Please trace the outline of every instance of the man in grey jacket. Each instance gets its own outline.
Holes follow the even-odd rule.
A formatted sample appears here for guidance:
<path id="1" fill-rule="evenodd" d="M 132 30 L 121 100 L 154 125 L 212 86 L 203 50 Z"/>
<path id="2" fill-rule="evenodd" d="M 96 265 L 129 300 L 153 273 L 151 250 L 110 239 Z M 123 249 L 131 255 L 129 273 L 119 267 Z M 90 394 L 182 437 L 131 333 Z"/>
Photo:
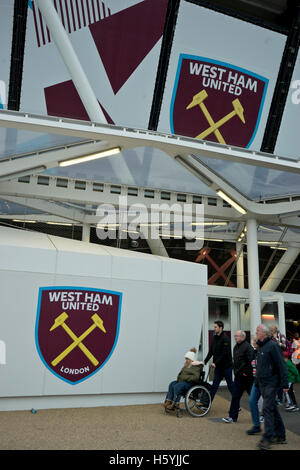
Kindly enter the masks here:
<path id="1" fill-rule="evenodd" d="M 256 381 L 260 389 L 263 399 L 264 431 L 262 440 L 258 444 L 258 448 L 269 450 L 272 444 L 286 444 L 285 428 L 276 403 L 276 393 L 281 386 L 285 394 L 288 390 L 288 382 L 287 371 L 280 348 L 277 343 L 271 340 L 269 329 L 266 325 L 261 324 L 257 327 L 256 332 L 258 348 L 257 358 Z"/>

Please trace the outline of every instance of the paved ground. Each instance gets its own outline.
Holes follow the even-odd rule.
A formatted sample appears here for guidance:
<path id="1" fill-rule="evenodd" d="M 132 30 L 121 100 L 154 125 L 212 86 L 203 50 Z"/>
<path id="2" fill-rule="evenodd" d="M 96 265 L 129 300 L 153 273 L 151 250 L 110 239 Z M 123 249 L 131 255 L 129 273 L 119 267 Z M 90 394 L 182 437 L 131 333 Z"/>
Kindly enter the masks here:
<path id="1" fill-rule="evenodd" d="M 250 414 L 247 410 L 247 399 L 243 399 L 243 408 L 237 424 L 226 424 L 221 421 L 222 417 L 227 416 L 229 402 L 227 390 L 220 390 L 215 399 L 210 413 L 205 418 L 192 418 L 185 412 L 181 420 L 172 414 L 165 414 L 161 405 L 148 405 L 50 410 L 41 410 L 34 414 L 29 411 L 1 412 L 0 417 L 1 432 L 0 439 L 0 450 L 45 450 L 49 449 L 74 450 L 155 450 L 255 450 L 260 436 L 247 436 L 246 431 L 251 425 L 251 419 Z M 281 450 L 300 450 L 300 412 L 289 416 L 283 410 L 282 414 L 286 423 L 288 444 L 272 447 Z M 297 395 L 299 396 L 300 387 L 297 387 Z"/>
<path id="2" fill-rule="evenodd" d="M 300 412 L 296 412 L 292 413 L 285 411 L 284 406 L 280 406 L 279 411 L 284 421 L 285 427 L 290 431 L 299 435 L 300 436 Z M 220 396 L 224 398 L 230 402 L 231 397 L 228 389 L 224 387 L 218 392 Z M 249 406 L 249 402 L 247 393 L 245 393 L 241 401 L 241 407 L 249 411 L 250 410 Z M 294 390 L 295 394 L 298 405 L 300 406 L 300 384 L 294 384 Z M 299 438 L 299 451 L 300 449 L 300 437 Z"/>

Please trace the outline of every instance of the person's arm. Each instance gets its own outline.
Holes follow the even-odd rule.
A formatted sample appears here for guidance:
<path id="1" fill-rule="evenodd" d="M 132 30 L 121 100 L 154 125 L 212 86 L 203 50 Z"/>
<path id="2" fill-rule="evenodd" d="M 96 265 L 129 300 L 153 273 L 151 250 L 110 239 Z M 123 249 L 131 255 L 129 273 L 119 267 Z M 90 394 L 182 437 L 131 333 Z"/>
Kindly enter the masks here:
<path id="1" fill-rule="evenodd" d="M 287 368 L 283 358 L 281 350 L 278 344 L 274 347 L 270 351 L 273 362 L 274 367 L 278 370 L 280 378 L 280 384 L 283 389 L 284 392 L 287 392 L 288 388 L 288 379 Z"/>
<path id="2" fill-rule="evenodd" d="M 235 369 L 235 374 L 238 375 L 249 375 L 249 370 L 251 374 L 252 369 L 251 362 L 254 358 L 254 352 L 253 348 L 249 345 L 248 344 L 244 344 L 243 350 L 241 355 L 239 367 Z"/>
<path id="3" fill-rule="evenodd" d="M 212 340 L 212 342 L 210 346 L 209 351 L 205 359 L 204 360 L 204 361 L 205 366 L 213 355 L 213 341 L 215 340 Z"/>

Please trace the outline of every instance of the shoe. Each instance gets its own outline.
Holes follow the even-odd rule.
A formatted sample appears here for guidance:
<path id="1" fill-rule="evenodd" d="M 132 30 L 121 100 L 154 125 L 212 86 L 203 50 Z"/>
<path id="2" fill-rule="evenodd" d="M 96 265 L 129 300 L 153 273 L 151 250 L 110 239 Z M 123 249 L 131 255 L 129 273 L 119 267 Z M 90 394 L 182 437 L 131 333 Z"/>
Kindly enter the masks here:
<path id="1" fill-rule="evenodd" d="M 261 432 L 261 428 L 256 426 L 253 426 L 252 428 L 247 431 L 248 436 L 249 435 L 253 435 L 257 434 Z"/>
<path id="2" fill-rule="evenodd" d="M 235 421 L 230 417 L 226 417 L 228 418 L 222 418 L 222 421 L 226 423 L 233 423 L 237 422 Z"/>
<path id="3" fill-rule="evenodd" d="M 165 400 L 165 401 L 162 406 L 166 407 L 165 408 L 173 403 L 172 402 L 171 400 Z"/>
<path id="4" fill-rule="evenodd" d="M 294 412 L 298 412 L 299 411 L 299 407 L 295 407 L 292 409 L 288 411 Z"/>
<path id="5" fill-rule="evenodd" d="M 166 407 L 167 410 L 173 410 L 175 407 L 175 405 L 171 400 L 170 405 L 169 403 Z"/>
<path id="6" fill-rule="evenodd" d="M 264 439 L 262 439 L 262 440 L 258 442 L 257 447 L 263 450 L 270 450 L 271 448 L 271 442 Z"/>
<path id="7" fill-rule="evenodd" d="M 279 400 L 276 401 L 276 402 L 278 406 L 282 406 L 282 402 Z"/>
<path id="8" fill-rule="evenodd" d="M 296 407 L 293 405 L 291 405 L 285 408 L 286 411 L 291 411 L 295 409 Z"/>
<path id="9" fill-rule="evenodd" d="M 286 438 L 281 436 L 273 436 L 271 439 L 271 444 L 287 444 Z"/>

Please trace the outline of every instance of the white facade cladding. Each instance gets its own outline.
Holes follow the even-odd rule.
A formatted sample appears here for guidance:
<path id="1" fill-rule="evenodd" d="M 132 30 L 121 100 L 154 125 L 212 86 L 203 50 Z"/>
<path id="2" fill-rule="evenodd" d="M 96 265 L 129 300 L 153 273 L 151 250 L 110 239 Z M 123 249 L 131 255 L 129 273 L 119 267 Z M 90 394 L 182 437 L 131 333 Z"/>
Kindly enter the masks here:
<path id="1" fill-rule="evenodd" d="M 1 344 L 5 345 L 5 361 L 0 361 L 0 410 L 130 404 L 158 402 L 164 395 L 169 382 L 175 379 L 183 362 L 186 351 L 199 345 L 206 299 L 207 272 L 205 266 L 187 262 L 71 240 L 39 233 L 0 227 L 1 279 Z M 113 350 L 103 366 L 82 381 L 71 384 L 51 371 L 39 350 L 37 331 L 39 315 L 39 293 L 41 288 L 57 289 L 65 285 L 74 291 L 86 289 L 122 293 L 122 300 L 120 308 L 119 328 Z M 82 326 L 77 334 L 77 341 L 80 335 L 86 328 Z M 57 345 L 57 355 L 61 352 L 60 345 Z M 107 296 L 104 304 L 111 304 Z M 63 337 L 67 333 L 58 328 Z M 50 344 L 54 335 L 46 339 Z M 72 312 L 66 310 L 71 320 Z M 84 355 L 76 346 L 79 355 Z M 95 349 L 91 349 L 89 353 L 95 353 Z M 68 337 L 68 344 L 73 342 Z"/>

